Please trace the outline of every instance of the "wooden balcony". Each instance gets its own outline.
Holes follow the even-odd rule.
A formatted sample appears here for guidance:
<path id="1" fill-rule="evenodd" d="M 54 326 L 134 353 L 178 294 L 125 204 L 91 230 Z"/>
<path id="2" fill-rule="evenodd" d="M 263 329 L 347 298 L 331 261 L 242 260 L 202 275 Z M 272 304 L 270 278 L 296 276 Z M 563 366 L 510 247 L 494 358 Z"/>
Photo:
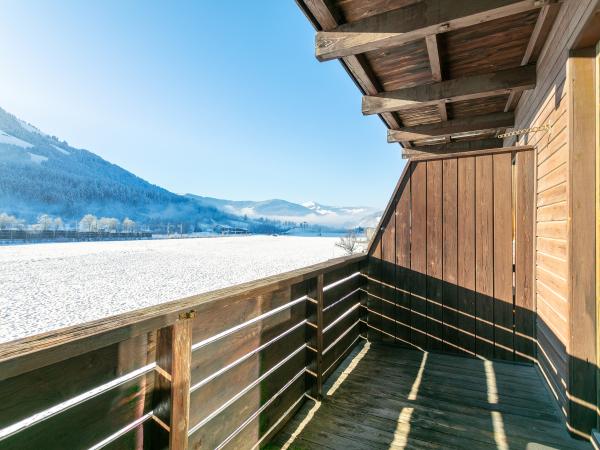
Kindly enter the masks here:
<path id="1" fill-rule="evenodd" d="M 567 449 L 588 449 L 589 445 L 580 440 L 573 439 L 562 424 L 556 404 L 533 366 L 479 360 L 436 353 L 427 353 L 380 344 L 361 341 L 324 386 L 322 401 L 309 400 L 272 440 L 270 448 L 311 449 L 429 449 L 433 448 L 478 449 L 548 448 Z"/>
<path id="2" fill-rule="evenodd" d="M 371 268 L 382 264 L 366 254 L 336 260 L 270 278 L 3 345 L 0 350 L 0 449 L 193 449 L 278 447 L 301 448 L 533 448 L 534 444 L 554 448 L 582 448 L 588 444 L 571 438 L 561 423 L 557 407 L 534 366 L 412 350 L 383 343 L 390 325 L 381 325 L 375 294 L 382 294 Z M 397 328 L 401 320 L 392 320 Z"/>

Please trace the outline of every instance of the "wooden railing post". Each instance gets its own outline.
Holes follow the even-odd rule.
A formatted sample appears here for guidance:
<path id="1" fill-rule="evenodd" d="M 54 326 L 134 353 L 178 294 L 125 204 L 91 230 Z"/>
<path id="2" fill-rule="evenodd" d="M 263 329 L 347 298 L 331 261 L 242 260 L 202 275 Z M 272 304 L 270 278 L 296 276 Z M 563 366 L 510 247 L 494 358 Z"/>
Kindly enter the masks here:
<path id="1" fill-rule="evenodd" d="M 323 391 L 323 377 L 325 369 L 323 366 L 323 349 L 324 351 L 323 336 L 324 323 L 323 310 L 324 309 L 323 302 L 324 302 L 323 295 L 323 291 L 324 279 L 322 273 L 317 276 L 316 291 L 316 319 L 317 323 L 316 338 L 316 347 L 317 353 L 316 357 L 317 375 L 317 383 L 316 392 L 318 397 L 321 398 Z"/>
<path id="2" fill-rule="evenodd" d="M 191 334 L 191 320 L 195 315 L 194 311 L 187 313 L 181 314 L 179 320 L 169 327 L 158 330 L 157 343 L 157 368 L 158 376 L 157 387 L 161 394 L 158 410 L 156 416 L 158 422 L 169 431 L 169 450 L 185 450 L 188 446 L 189 412 L 190 396 Z"/>

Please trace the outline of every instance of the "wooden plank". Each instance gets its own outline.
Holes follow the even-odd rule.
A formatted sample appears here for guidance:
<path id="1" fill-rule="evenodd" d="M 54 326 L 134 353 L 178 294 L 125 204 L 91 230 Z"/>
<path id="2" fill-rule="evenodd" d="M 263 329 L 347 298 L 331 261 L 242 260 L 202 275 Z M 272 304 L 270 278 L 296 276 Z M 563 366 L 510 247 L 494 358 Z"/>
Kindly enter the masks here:
<path id="1" fill-rule="evenodd" d="M 596 353 L 596 302 L 595 295 L 596 289 L 595 268 L 597 263 L 595 257 L 595 200 L 596 110 L 595 83 L 599 83 L 595 77 L 595 47 L 584 49 L 570 53 L 568 62 L 569 104 L 569 150 L 570 154 L 569 167 L 569 249 L 568 254 L 570 271 L 568 280 L 570 305 L 570 341 L 569 348 L 570 360 L 569 387 L 568 391 L 570 395 L 569 422 L 570 427 L 584 436 L 589 435 L 596 424 L 596 414 L 593 406 L 596 400 L 596 372 L 597 368 Z"/>
<path id="2" fill-rule="evenodd" d="M 316 393 L 318 397 L 322 396 L 323 378 L 324 370 L 327 368 L 323 365 L 324 339 L 323 333 L 324 331 L 324 318 L 323 314 L 324 306 L 324 294 L 323 290 L 324 286 L 324 280 L 323 275 L 318 275 L 316 279 L 315 294 L 317 316 L 316 319 L 316 368 Z"/>
<path id="3" fill-rule="evenodd" d="M 303 405 L 304 389 L 303 378 L 299 378 L 288 387 L 279 395 L 262 411 L 248 422 L 240 432 L 233 437 L 223 448 L 226 449 L 239 449 L 248 447 L 248 443 L 260 443 L 261 449 L 264 443 L 269 442 L 269 437 L 276 433 L 281 427 L 285 426 L 286 422 L 293 417 L 295 412 Z M 290 407 L 294 407 L 291 411 L 287 412 Z M 280 419 L 282 419 L 281 423 L 277 424 Z"/>
<path id="4" fill-rule="evenodd" d="M 527 151 L 533 148 L 529 146 L 516 146 L 512 147 L 489 148 L 481 150 L 471 150 L 442 152 L 444 151 L 436 152 L 423 152 L 411 150 L 409 154 L 405 157 L 412 161 L 423 161 L 435 159 L 440 159 L 457 158 L 488 155 L 492 155 L 496 154 Z"/>
<path id="5" fill-rule="evenodd" d="M 270 341 L 304 320 L 306 316 L 306 303 L 302 302 L 254 323 L 218 340 L 211 342 L 200 348 L 195 349 L 192 355 L 191 369 L 192 373 L 192 385 L 197 383 L 256 349 L 262 344 Z"/>
<path id="6" fill-rule="evenodd" d="M 360 288 L 364 286 L 365 280 L 362 275 L 357 275 L 335 286 L 328 289 L 323 292 L 323 302 L 324 308 L 328 307 L 339 300 L 355 291 Z"/>
<path id="7" fill-rule="evenodd" d="M 378 330 L 382 330 L 382 320 L 381 316 L 382 312 L 381 289 L 381 285 L 380 281 L 381 275 L 381 252 L 382 246 L 380 233 L 378 233 L 370 251 L 369 263 L 367 268 L 368 272 L 367 294 L 368 292 L 367 305 L 369 312 L 367 319 L 369 326 L 368 336 L 370 340 L 376 341 L 381 340 L 382 336 Z"/>
<path id="8" fill-rule="evenodd" d="M 411 210 L 412 214 L 411 227 L 411 301 L 411 340 L 413 344 L 422 349 L 427 348 L 427 308 L 426 304 L 427 292 L 427 283 L 426 279 L 427 267 L 426 253 L 427 247 L 427 167 L 426 163 L 411 163 L 412 170 L 411 177 Z"/>
<path id="9" fill-rule="evenodd" d="M 397 301 L 396 294 L 396 267 L 395 263 L 396 251 L 395 245 L 396 241 L 395 237 L 396 219 L 395 211 L 393 211 L 384 225 L 384 229 L 382 232 L 382 249 L 381 270 L 382 290 L 381 288 L 382 306 L 381 312 L 385 317 L 389 317 L 392 320 L 384 320 L 381 325 L 383 330 L 392 336 L 383 335 L 381 339 L 385 342 L 394 342 L 396 325 L 394 321 L 396 313 L 396 305 Z"/>
<path id="10" fill-rule="evenodd" d="M 397 130 L 388 130 L 387 141 L 391 143 L 412 140 L 428 139 L 438 137 L 449 137 L 455 134 L 485 130 L 492 130 L 514 126 L 514 113 L 510 112 L 507 113 L 501 112 L 475 116 L 467 118 L 455 119 L 440 123 L 419 125 L 401 128 Z"/>
<path id="11" fill-rule="evenodd" d="M 467 354 L 475 354 L 476 347 L 475 342 L 476 331 L 475 320 L 476 309 L 475 302 L 475 157 L 458 158 L 457 163 L 458 174 L 457 179 L 457 237 L 458 299 L 458 328 L 459 332 L 458 339 L 460 351 Z"/>
<path id="12" fill-rule="evenodd" d="M 516 155 L 515 174 L 515 187 L 516 191 L 515 200 L 515 300 L 515 360 L 520 361 L 532 361 L 534 357 L 534 330 L 535 324 L 534 289 L 535 288 L 533 247 L 534 243 L 534 202 L 535 156 L 533 152 L 521 152 Z"/>
<path id="13" fill-rule="evenodd" d="M 513 223 L 512 188 L 513 184 L 512 177 L 512 154 L 505 154 L 493 155 L 493 275 L 494 297 L 493 314 L 494 326 L 494 358 L 513 361 L 514 355 L 513 302 Z"/>
<path id="14" fill-rule="evenodd" d="M 458 159 L 448 159 L 443 161 L 443 195 L 442 214 L 443 226 L 442 249 L 443 259 L 442 266 L 443 270 L 442 295 L 444 305 L 443 316 L 444 328 L 443 332 L 444 350 L 450 352 L 457 352 L 459 348 L 458 335 L 458 317 L 457 308 L 458 284 L 457 270 L 458 244 L 457 240 L 458 236 L 458 206 L 457 202 L 458 188 L 457 178 L 458 174 Z"/>
<path id="15" fill-rule="evenodd" d="M 266 348 L 252 355 L 220 375 L 197 387 L 192 387 L 193 391 L 190 400 L 190 423 L 194 424 L 198 423 L 268 371 L 305 343 L 305 326 L 294 330 Z"/>
<path id="16" fill-rule="evenodd" d="M 443 0 L 425 0 L 402 8 L 371 16 L 364 19 L 339 26 L 328 32 L 318 32 L 316 38 L 316 56 L 318 60 L 323 61 L 385 48 L 396 47 L 437 33 L 455 30 L 527 11 L 539 7 L 541 2 L 530 0 L 526 1 L 504 0 L 481 0 L 477 2 L 462 1 L 449 3 Z"/>
<path id="17" fill-rule="evenodd" d="M 141 424 L 114 439 L 101 448 L 104 450 L 123 450 L 127 449 L 146 450 L 168 450 L 169 440 L 168 432 L 161 427 L 158 423 L 150 418 L 149 418 Z"/>
<path id="18" fill-rule="evenodd" d="M 510 91 L 517 91 L 535 88 L 536 78 L 536 73 L 534 64 L 513 69 L 507 69 L 485 74 L 471 76 L 391 91 L 363 97 L 362 106 L 362 112 L 366 115 L 396 111 L 405 111 L 421 107 L 437 105 L 439 101 L 452 102 L 482 98 L 504 94 Z"/>
<path id="19" fill-rule="evenodd" d="M 88 448 L 102 441 L 152 410 L 152 399 L 154 388 L 154 372 L 135 377 L 124 383 L 50 417 L 0 441 L 0 445 L 3 450 L 23 450 Z"/>
<path id="20" fill-rule="evenodd" d="M 493 243 L 494 239 L 493 218 L 493 160 L 491 155 L 477 157 L 475 161 L 475 273 L 476 299 L 476 353 L 489 360 L 494 357 L 494 346 L 493 311 L 494 306 L 493 275 Z"/>
<path id="21" fill-rule="evenodd" d="M 529 41 L 520 65 L 525 65 L 532 61 L 536 61 L 546 40 L 546 38 L 554 23 L 561 5 L 560 3 L 550 3 L 543 6 L 540 10 L 539 15 Z"/>
<path id="22" fill-rule="evenodd" d="M 340 300 L 324 310 L 324 326 L 326 327 L 333 322 L 344 313 L 351 307 L 361 302 L 362 295 L 362 291 L 358 290 Z"/>
<path id="23" fill-rule="evenodd" d="M 303 370 L 306 356 L 305 351 L 301 351 L 284 363 L 259 383 L 243 391 L 222 409 L 217 411 L 198 424 L 194 424 L 190 430 L 189 443 L 190 448 L 216 448 L 232 434 L 290 381 Z"/>
<path id="24" fill-rule="evenodd" d="M 0 429 L 69 399 L 98 386 L 113 380 L 118 377 L 119 355 L 119 344 L 113 345 L 29 372 L 0 382 Z"/>
<path id="25" fill-rule="evenodd" d="M 425 37 L 425 40 L 429 59 L 432 75 L 432 81 L 442 81 L 442 72 L 439 54 L 437 36 L 434 34 Z"/>
<path id="26" fill-rule="evenodd" d="M 396 205 L 396 268 L 397 272 L 396 279 L 398 291 L 398 308 L 394 317 L 397 321 L 396 328 L 396 337 L 402 341 L 399 342 L 410 342 L 411 334 L 410 293 L 409 293 L 412 274 L 411 273 L 411 258 L 410 254 L 411 238 L 411 188 L 410 179 L 406 178 L 403 182 L 399 190 L 399 199 Z"/>
<path id="27" fill-rule="evenodd" d="M 341 335 L 345 333 L 352 327 L 359 328 L 355 323 L 359 320 L 360 312 L 359 308 L 355 308 L 351 310 L 347 310 L 348 314 L 346 315 L 329 328 L 328 328 L 324 334 L 324 349 L 328 349 L 335 341 L 339 339 Z M 392 338 L 389 342 L 393 342 Z"/>
<path id="28" fill-rule="evenodd" d="M 428 337 L 428 347 L 432 350 L 443 350 L 443 287 L 441 282 L 443 275 L 442 265 L 443 261 L 443 228 L 442 205 L 442 186 L 443 180 L 442 161 L 427 161 L 427 185 L 426 189 L 427 201 L 426 224 L 427 243 L 426 247 L 427 269 L 427 284 L 426 288 L 427 296 L 426 308 Z"/>

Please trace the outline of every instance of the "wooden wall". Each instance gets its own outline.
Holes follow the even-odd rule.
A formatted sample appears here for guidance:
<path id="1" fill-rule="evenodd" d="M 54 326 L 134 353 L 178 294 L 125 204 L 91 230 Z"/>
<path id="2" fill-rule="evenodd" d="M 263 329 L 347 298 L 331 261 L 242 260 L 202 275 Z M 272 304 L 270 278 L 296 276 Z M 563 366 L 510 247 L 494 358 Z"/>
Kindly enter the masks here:
<path id="1" fill-rule="evenodd" d="M 425 350 L 444 351 L 504 360 L 534 361 L 534 315 L 532 298 L 533 162 L 533 151 L 410 162 L 400 181 L 391 205 L 371 248 L 368 278 L 368 322 L 370 339 L 394 342 Z"/>
<path id="2" fill-rule="evenodd" d="M 596 4 L 596 0 L 566 0 L 562 5 L 553 28 L 537 62 L 538 81 L 535 89 L 524 93 L 516 110 L 516 128 L 528 128 L 549 124 L 553 128 L 548 132 L 539 132 L 521 136 L 520 143 L 536 146 L 536 207 L 535 272 L 535 301 L 537 316 L 537 356 L 540 369 L 558 402 L 564 415 L 568 418 L 570 409 L 568 394 L 571 374 L 570 367 L 573 353 L 572 328 L 577 325 L 571 313 L 573 309 L 573 297 L 570 293 L 569 280 L 571 276 L 569 247 L 578 232 L 569 228 L 569 214 L 572 195 L 569 175 L 573 150 L 570 146 L 569 131 L 569 105 L 570 89 L 568 79 L 568 68 L 569 52 Z"/>

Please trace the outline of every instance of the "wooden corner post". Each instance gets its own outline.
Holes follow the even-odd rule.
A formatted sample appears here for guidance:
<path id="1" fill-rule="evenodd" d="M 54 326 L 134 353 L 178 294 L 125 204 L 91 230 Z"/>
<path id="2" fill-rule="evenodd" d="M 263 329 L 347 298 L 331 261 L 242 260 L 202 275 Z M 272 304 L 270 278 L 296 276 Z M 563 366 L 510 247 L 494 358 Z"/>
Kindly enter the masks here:
<path id="1" fill-rule="evenodd" d="M 180 315 L 179 319 L 171 326 L 158 330 L 157 343 L 157 389 L 159 396 L 158 406 L 155 412 L 155 418 L 158 423 L 169 432 L 169 450 L 185 450 L 188 446 L 190 392 L 191 338 L 192 333 L 191 323 L 196 313 L 192 311 Z"/>

